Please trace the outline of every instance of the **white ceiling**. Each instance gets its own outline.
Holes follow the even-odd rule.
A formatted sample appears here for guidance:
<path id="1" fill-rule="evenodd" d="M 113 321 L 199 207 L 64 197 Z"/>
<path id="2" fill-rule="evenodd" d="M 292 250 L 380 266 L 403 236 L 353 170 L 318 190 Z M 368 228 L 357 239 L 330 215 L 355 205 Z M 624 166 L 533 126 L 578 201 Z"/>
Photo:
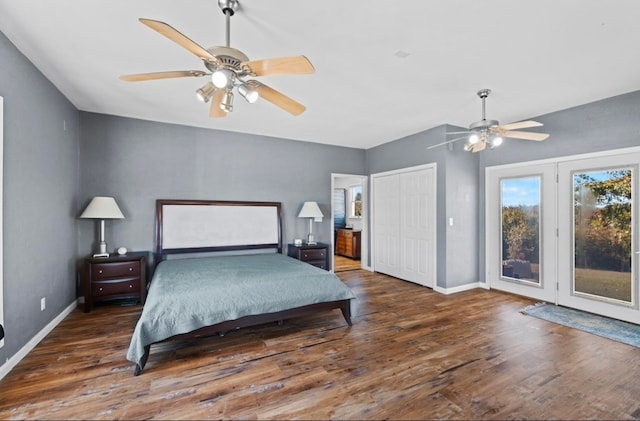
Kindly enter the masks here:
<path id="1" fill-rule="evenodd" d="M 208 105 L 197 101 L 194 91 L 206 82 L 205 78 L 186 78 L 126 83 L 117 78 L 123 74 L 176 70 L 207 70 L 196 56 L 137 21 L 141 17 L 164 21 L 205 48 L 225 44 L 225 17 L 214 0 L 0 0 L 0 29 L 79 110 L 200 127 L 361 148 L 368 148 L 447 123 L 464 127 L 481 118 L 481 102 L 475 92 L 485 87 L 493 90 L 487 101 L 487 117 L 505 124 L 640 89 L 640 24 L 640 0 L 385 0 L 240 0 L 240 8 L 231 19 L 231 46 L 244 52 L 251 59 L 307 55 L 317 71 L 311 75 L 268 76 L 258 79 L 307 106 L 307 111 L 297 118 L 263 100 L 251 105 L 236 95 L 234 111 L 221 120 L 208 118 Z"/>

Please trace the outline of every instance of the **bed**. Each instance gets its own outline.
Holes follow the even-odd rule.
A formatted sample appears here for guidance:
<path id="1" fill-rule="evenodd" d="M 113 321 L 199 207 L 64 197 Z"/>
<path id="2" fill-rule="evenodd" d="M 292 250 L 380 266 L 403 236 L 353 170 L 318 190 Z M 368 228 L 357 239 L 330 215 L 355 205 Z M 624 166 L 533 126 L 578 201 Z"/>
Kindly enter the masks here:
<path id="1" fill-rule="evenodd" d="M 254 202 L 187 200 L 156 200 L 156 265 L 141 315 L 135 327 L 126 358 L 136 364 L 134 375 L 141 374 L 150 355 L 152 344 L 183 337 L 198 337 L 271 322 L 281 322 L 286 319 L 339 309 L 348 325 L 352 326 L 350 302 L 355 297 L 350 289 L 334 274 L 283 254 L 281 202 Z"/>

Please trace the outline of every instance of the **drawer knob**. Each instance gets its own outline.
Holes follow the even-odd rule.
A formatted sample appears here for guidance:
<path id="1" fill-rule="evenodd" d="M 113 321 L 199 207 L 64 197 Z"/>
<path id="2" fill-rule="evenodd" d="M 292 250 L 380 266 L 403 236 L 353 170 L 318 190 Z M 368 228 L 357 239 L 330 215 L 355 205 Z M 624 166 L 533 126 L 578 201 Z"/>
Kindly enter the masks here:
<path id="1" fill-rule="evenodd" d="M 100 269 L 98 272 L 101 274 L 104 272 Z"/>
<path id="2" fill-rule="evenodd" d="M 99 291 L 103 291 L 103 288 L 101 287 L 100 286 Z"/>
<path id="3" fill-rule="evenodd" d="M 131 288 L 133 288 L 133 285 L 131 284 L 128 286 Z"/>
<path id="4" fill-rule="evenodd" d="M 129 267 L 129 271 L 132 271 L 134 269 L 131 267 Z"/>

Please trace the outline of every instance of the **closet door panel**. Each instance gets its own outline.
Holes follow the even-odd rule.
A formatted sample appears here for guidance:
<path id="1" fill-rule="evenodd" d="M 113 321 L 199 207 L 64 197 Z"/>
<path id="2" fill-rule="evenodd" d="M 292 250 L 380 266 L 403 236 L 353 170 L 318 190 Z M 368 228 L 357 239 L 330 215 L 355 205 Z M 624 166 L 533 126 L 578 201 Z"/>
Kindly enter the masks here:
<path id="1" fill-rule="evenodd" d="M 401 267 L 401 278 L 427 286 L 433 286 L 434 276 L 433 268 L 434 262 L 432 249 L 434 240 L 433 208 L 433 168 L 409 172 L 400 174 L 401 224 L 400 238 L 403 239 L 403 246 L 401 253 L 403 263 Z"/>
<path id="2" fill-rule="evenodd" d="M 375 246 L 375 270 L 396 277 L 400 277 L 399 263 L 400 243 L 399 235 L 400 229 L 400 225 L 399 178 L 398 174 L 377 178 L 374 187 L 374 198 L 375 220 L 374 224 Z"/>

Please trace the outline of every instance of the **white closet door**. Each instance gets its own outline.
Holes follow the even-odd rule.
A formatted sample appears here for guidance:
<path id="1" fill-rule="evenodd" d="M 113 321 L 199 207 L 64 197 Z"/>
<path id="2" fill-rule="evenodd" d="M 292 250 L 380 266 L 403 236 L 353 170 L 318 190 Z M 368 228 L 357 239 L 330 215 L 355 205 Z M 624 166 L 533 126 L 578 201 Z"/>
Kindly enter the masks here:
<path id="1" fill-rule="evenodd" d="M 424 167 L 417 167 L 386 173 L 372 175 L 373 185 L 373 232 L 374 270 L 386 274 L 423 285 L 431 287 L 435 284 L 436 268 L 436 235 L 435 164 Z"/>
<path id="2" fill-rule="evenodd" d="M 375 215 L 374 222 L 374 248 L 375 270 L 396 277 L 400 277 L 399 255 L 400 251 L 400 242 L 399 238 L 400 226 L 400 213 L 399 184 L 400 180 L 398 175 L 391 175 L 380 177 L 375 179 L 374 188 L 374 197 L 373 206 Z"/>
<path id="3" fill-rule="evenodd" d="M 433 168 L 400 174 L 400 202 L 401 221 L 400 230 L 401 248 L 400 253 L 401 257 L 400 278 L 427 286 L 432 287 L 435 275 L 433 270 L 434 264 L 433 242 L 435 241 L 433 218 L 435 199 L 433 195 Z"/>

